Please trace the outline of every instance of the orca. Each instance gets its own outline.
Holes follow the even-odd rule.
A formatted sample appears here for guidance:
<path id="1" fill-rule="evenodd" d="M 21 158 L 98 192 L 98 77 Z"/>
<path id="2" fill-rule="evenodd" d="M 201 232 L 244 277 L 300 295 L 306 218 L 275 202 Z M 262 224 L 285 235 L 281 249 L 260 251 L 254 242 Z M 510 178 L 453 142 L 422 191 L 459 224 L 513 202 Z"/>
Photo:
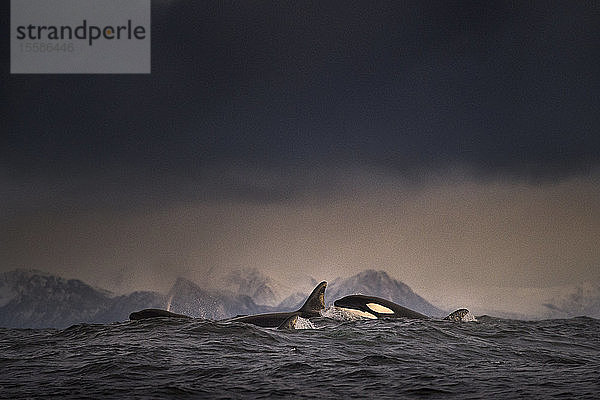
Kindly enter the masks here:
<path id="1" fill-rule="evenodd" d="M 327 281 L 320 282 L 308 297 L 304 304 L 299 310 L 291 312 L 281 312 L 243 316 L 239 316 L 222 321 L 225 322 L 241 322 L 256 325 L 261 327 L 265 327 L 285 329 L 293 329 L 296 323 L 298 317 L 306 318 L 317 317 L 321 315 L 321 311 L 325 309 L 324 294 L 327 285 Z"/>
<path id="2" fill-rule="evenodd" d="M 139 320 L 151 318 L 168 317 L 172 318 L 176 318 L 191 319 L 191 317 L 181 314 L 172 313 L 172 312 L 160 309 L 145 309 L 140 311 L 131 313 L 129 317 L 130 320 Z"/>
<path id="3" fill-rule="evenodd" d="M 372 319 L 397 318 L 420 319 L 430 319 L 428 316 L 399 305 L 391 301 L 379 297 L 360 295 L 350 295 L 334 301 L 334 305 L 337 307 L 356 315 Z M 475 320 L 471 313 L 466 309 L 460 309 L 443 318 L 446 320 L 459 321 Z"/>
<path id="4" fill-rule="evenodd" d="M 429 317 L 382 298 L 372 296 L 358 295 L 350 295 L 334 301 L 334 305 L 352 313 L 360 316 L 373 319 L 388 318 L 400 318 L 423 319 L 428 319 Z"/>
<path id="5" fill-rule="evenodd" d="M 455 311 L 450 314 L 444 318 L 444 320 L 457 321 L 476 321 L 476 319 L 473 314 L 471 314 L 469 310 L 464 308 Z"/>
<path id="6" fill-rule="evenodd" d="M 321 315 L 320 311 L 325 309 L 324 298 L 324 293 L 328 282 L 324 281 L 317 285 L 308 297 L 304 304 L 299 310 L 291 312 L 282 312 L 262 314 L 237 316 L 229 319 L 221 320 L 221 322 L 242 322 L 259 326 L 277 328 L 285 330 L 294 329 L 297 321 L 298 317 L 306 318 L 317 317 Z M 180 314 L 173 313 L 162 309 L 145 309 L 140 311 L 131 313 L 129 317 L 132 320 L 138 320 L 163 317 L 192 319 L 192 317 Z"/>
<path id="7" fill-rule="evenodd" d="M 298 320 L 298 314 L 293 314 L 285 320 L 277 329 L 280 330 L 295 330 L 296 328 L 296 324 Z"/>

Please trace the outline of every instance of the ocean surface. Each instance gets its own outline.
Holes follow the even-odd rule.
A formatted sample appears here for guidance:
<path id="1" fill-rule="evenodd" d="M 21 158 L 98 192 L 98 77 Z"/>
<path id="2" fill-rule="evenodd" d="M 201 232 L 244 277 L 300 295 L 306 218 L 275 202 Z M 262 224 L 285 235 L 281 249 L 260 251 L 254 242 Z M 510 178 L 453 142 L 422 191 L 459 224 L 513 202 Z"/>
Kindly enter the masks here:
<path id="1" fill-rule="evenodd" d="M 240 323 L 159 319 L 99 325 L 76 325 L 63 330 L 51 329 L 0 329 L 0 398 L 116 398 L 333 398 L 535 398 L 600 399 L 600 320 L 583 317 L 565 320 L 520 321 L 481 316 L 477 322 L 457 322 L 430 320 L 352 320 L 330 313 L 330 317 L 298 321 L 297 330 L 290 331 L 262 328 Z"/>

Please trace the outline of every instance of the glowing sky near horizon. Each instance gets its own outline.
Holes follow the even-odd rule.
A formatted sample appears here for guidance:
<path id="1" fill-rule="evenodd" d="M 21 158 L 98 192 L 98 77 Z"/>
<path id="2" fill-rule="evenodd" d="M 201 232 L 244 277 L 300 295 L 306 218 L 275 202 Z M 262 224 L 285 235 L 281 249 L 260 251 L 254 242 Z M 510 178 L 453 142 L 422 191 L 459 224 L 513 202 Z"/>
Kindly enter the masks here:
<path id="1" fill-rule="evenodd" d="M 3 255 L 4 264 L 13 268 L 39 268 L 86 280 L 101 287 L 122 292 L 143 289 L 167 291 L 179 275 L 202 283 L 211 269 L 254 267 L 284 282 L 304 274 L 319 280 L 330 280 L 366 269 L 383 269 L 438 306 L 448 307 L 474 304 L 481 308 L 484 296 L 489 309 L 528 310 L 528 306 L 511 294 L 511 288 L 545 288 L 600 281 L 599 254 L 596 232 L 600 231 L 599 179 L 576 178 L 556 183 L 536 185 L 507 183 L 444 182 L 416 188 L 376 187 L 327 193 L 287 202 L 201 201 L 154 209 L 140 209 L 125 215 L 110 209 L 86 213 L 64 211 L 42 218 L 38 215 L 16 220 L 3 241 L 11 250 Z M 506 288 L 502 296 L 489 300 L 482 287 Z"/>
<path id="2" fill-rule="evenodd" d="M 29 267 L 80 279 L 119 292 L 140 289 L 166 290 L 178 275 L 201 281 L 210 269 L 255 267 L 286 282 L 306 274 L 322 281 L 368 269 L 384 269 L 438 306 L 487 305 L 491 308 L 525 310 L 541 289 L 600 281 L 600 73 L 600 10 L 597 3 L 545 3 L 349 2 L 280 3 L 171 1 L 152 4 L 152 73 L 148 75 L 9 75 L 6 43 L 0 44 L 5 61 L 1 76 L 0 113 L 3 143 L 0 147 L 0 271 Z M 2 4 L 0 13 L 9 20 L 9 4 Z"/>

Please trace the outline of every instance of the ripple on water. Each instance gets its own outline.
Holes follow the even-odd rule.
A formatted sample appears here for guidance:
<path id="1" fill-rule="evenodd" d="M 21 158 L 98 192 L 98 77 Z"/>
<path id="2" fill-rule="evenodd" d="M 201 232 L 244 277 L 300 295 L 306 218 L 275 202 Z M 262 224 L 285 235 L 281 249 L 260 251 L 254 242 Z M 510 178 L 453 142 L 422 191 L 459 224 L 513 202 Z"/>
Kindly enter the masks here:
<path id="1" fill-rule="evenodd" d="M 544 321 L 513 321 L 485 317 L 474 323 L 450 323 L 442 321 L 399 321 L 364 320 L 348 321 L 323 318 L 310 321 L 314 328 L 288 332 L 261 328 L 245 324 L 195 320 L 187 321 L 139 321 L 105 325 L 76 325 L 63 330 L 0 330 L 1 397 L 10 398 L 36 397 L 40 394 L 56 398 L 230 398 L 234 397 L 343 398 L 355 397 L 370 398 L 426 397 L 439 398 L 515 398 L 524 397 L 547 398 L 566 396 L 570 398 L 596 398 L 600 355 L 599 325 L 597 320 L 583 319 Z"/>

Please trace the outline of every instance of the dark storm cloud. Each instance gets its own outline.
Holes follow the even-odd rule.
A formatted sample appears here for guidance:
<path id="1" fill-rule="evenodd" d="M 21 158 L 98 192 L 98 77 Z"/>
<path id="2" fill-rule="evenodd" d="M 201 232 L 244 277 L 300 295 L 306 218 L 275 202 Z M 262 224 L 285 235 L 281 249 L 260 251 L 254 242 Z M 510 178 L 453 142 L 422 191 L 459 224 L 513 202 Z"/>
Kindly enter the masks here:
<path id="1" fill-rule="evenodd" d="M 0 151 L 0 269 L 38 268 L 120 291 L 148 288 L 166 290 L 178 275 L 203 280 L 210 269 L 254 267 L 288 280 L 298 272 L 329 280 L 367 268 L 385 269 L 431 299 L 454 308 L 457 302 L 516 310 L 528 303 L 515 297 L 514 287 L 545 287 L 598 281 L 598 266 L 600 126 L 600 4 L 591 2 L 345 2 L 156 1 L 152 11 L 152 75 L 9 75 L 8 40 L 0 42 L 2 70 L 0 105 L 2 136 Z M 9 21 L 8 1 L 0 7 L 3 20 Z"/>
<path id="2" fill-rule="evenodd" d="M 209 165 L 257 165 L 263 168 L 344 162 L 381 166 L 404 173 L 425 168 L 465 167 L 488 174 L 506 173 L 518 176 L 552 175 L 590 169 L 600 158 L 599 113 L 600 11 L 595 3 L 556 4 L 420 2 L 401 4 L 397 2 L 288 3 L 276 2 L 154 2 L 152 20 L 152 75 L 121 75 L 9 75 L 4 67 L 2 110 L 5 144 L 2 148 L 3 166 L 11 176 L 31 175 L 83 180 L 89 173 L 108 176 L 132 170 L 151 176 L 198 177 Z"/>

